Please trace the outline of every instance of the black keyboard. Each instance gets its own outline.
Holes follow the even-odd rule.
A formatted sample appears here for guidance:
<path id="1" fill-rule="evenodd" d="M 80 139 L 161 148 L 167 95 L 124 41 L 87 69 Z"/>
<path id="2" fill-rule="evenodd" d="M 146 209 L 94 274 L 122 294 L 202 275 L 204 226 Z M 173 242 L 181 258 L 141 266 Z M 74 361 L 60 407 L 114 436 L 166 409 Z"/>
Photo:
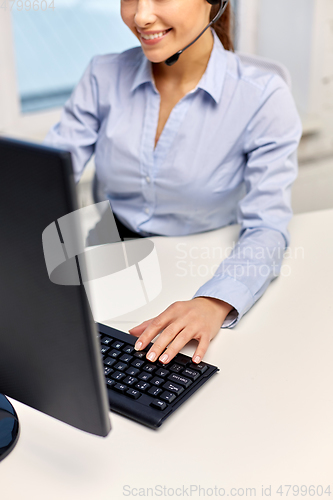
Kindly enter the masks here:
<path id="1" fill-rule="evenodd" d="M 178 353 L 168 364 L 163 364 L 158 361 L 153 363 L 146 359 L 146 354 L 153 344 L 151 343 L 143 350 L 137 352 L 134 348 L 137 337 L 104 325 L 97 323 L 97 328 L 100 334 L 101 350 L 104 366 L 110 409 L 145 425 L 154 428 L 158 427 L 183 403 L 219 369 L 215 366 L 202 362 L 198 364 L 194 364 L 189 356 Z"/>

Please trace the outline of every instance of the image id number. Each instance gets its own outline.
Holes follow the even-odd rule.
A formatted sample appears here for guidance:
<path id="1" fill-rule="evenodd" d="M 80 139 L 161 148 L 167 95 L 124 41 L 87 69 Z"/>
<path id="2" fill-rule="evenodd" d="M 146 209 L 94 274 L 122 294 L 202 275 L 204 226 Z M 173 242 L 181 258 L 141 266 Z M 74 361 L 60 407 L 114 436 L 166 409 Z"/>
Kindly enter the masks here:
<path id="1" fill-rule="evenodd" d="M 282 497 L 285 496 L 314 496 L 319 497 L 324 496 L 331 496 L 331 490 L 330 486 L 314 485 L 308 485 L 310 486 L 304 485 L 280 485 L 276 492 L 278 494 Z"/>
<path id="2" fill-rule="evenodd" d="M 41 11 L 46 12 L 44 11 L 50 10 L 54 11 L 55 7 L 54 2 L 56 0 L 23 0 L 0 0 L 0 9 L 12 11 L 12 10 L 21 11 L 25 10 L 26 11 Z"/>

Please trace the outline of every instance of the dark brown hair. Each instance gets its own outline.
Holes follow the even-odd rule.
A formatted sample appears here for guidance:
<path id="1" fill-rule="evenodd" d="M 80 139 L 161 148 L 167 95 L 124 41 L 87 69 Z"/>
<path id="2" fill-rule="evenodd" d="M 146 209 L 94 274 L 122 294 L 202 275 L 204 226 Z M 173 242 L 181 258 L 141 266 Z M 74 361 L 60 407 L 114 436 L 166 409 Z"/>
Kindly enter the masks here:
<path id="1" fill-rule="evenodd" d="M 223 46 L 226 50 L 234 51 L 233 36 L 233 22 L 234 22 L 232 9 L 231 8 L 230 2 L 229 2 L 226 9 L 220 19 L 212 25 L 221 42 Z M 212 6 L 210 16 L 210 21 L 216 15 L 220 7 L 220 3 Z"/>

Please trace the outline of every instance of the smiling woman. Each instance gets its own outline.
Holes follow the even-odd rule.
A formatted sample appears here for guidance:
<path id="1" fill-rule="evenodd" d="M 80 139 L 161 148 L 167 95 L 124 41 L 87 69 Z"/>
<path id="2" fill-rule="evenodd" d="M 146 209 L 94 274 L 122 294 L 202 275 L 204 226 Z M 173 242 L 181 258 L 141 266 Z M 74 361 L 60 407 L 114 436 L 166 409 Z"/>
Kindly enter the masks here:
<path id="1" fill-rule="evenodd" d="M 115 214 L 121 233 L 129 230 L 134 237 L 187 235 L 212 230 L 235 223 L 240 224 L 240 237 L 236 246 L 211 277 L 194 294 L 190 300 L 175 302 L 157 316 L 133 328 L 130 333 L 139 337 L 135 347 L 140 350 L 159 334 L 147 355 L 148 359 L 168 363 L 191 338 L 199 341 L 192 360 L 197 363 L 202 359 L 212 339 L 221 327 L 233 327 L 262 295 L 272 280 L 279 274 L 284 250 L 289 244 L 288 224 L 291 217 L 290 190 L 297 173 L 296 151 L 301 134 L 301 125 L 289 88 L 279 76 L 243 63 L 234 52 L 230 32 L 231 11 L 229 5 L 215 26 L 205 29 L 227 2 L 222 0 L 215 5 L 206 0 L 121 0 L 121 16 L 125 24 L 140 42 L 140 46 L 126 51 L 93 57 L 81 80 L 64 107 L 60 122 L 51 129 L 44 142 L 71 150 L 77 182 L 90 156 L 95 152 L 96 175 Z M 182 55 L 170 66 L 164 62 L 180 50 Z"/>

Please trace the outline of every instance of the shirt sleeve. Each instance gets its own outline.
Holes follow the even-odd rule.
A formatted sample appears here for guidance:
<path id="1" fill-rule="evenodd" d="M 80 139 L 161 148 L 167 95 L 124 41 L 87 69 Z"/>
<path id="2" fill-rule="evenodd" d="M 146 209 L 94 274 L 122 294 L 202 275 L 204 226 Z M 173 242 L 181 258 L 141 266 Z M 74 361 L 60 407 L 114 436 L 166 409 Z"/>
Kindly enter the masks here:
<path id="1" fill-rule="evenodd" d="M 51 128 L 45 138 L 43 144 L 57 148 L 71 151 L 75 181 L 78 182 L 87 163 L 94 152 L 95 144 L 97 140 L 100 123 L 98 116 L 98 93 L 96 80 L 93 74 L 94 57 L 92 58 L 81 79 L 62 109 L 60 121 Z"/>
<path id="2" fill-rule="evenodd" d="M 246 196 L 238 203 L 237 220 L 241 226 L 239 239 L 231 253 L 220 265 L 214 276 L 195 293 L 194 297 L 204 296 L 217 298 L 230 304 L 234 308 L 227 316 L 222 327 L 234 327 L 242 317 L 263 294 L 272 280 L 279 275 L 285 250 L 289 245 L 290 237 L 287 227 L 292 216 L 291 201 L 291 186 L 297 175 L 297 149 L 301 135 L 301 122 L 289 89 L 280 77 L 273 76 L 264 90 L 257 110 L 249 122 L 244 135 L 244 154 L 246 158 L 244 177 Z"/>

